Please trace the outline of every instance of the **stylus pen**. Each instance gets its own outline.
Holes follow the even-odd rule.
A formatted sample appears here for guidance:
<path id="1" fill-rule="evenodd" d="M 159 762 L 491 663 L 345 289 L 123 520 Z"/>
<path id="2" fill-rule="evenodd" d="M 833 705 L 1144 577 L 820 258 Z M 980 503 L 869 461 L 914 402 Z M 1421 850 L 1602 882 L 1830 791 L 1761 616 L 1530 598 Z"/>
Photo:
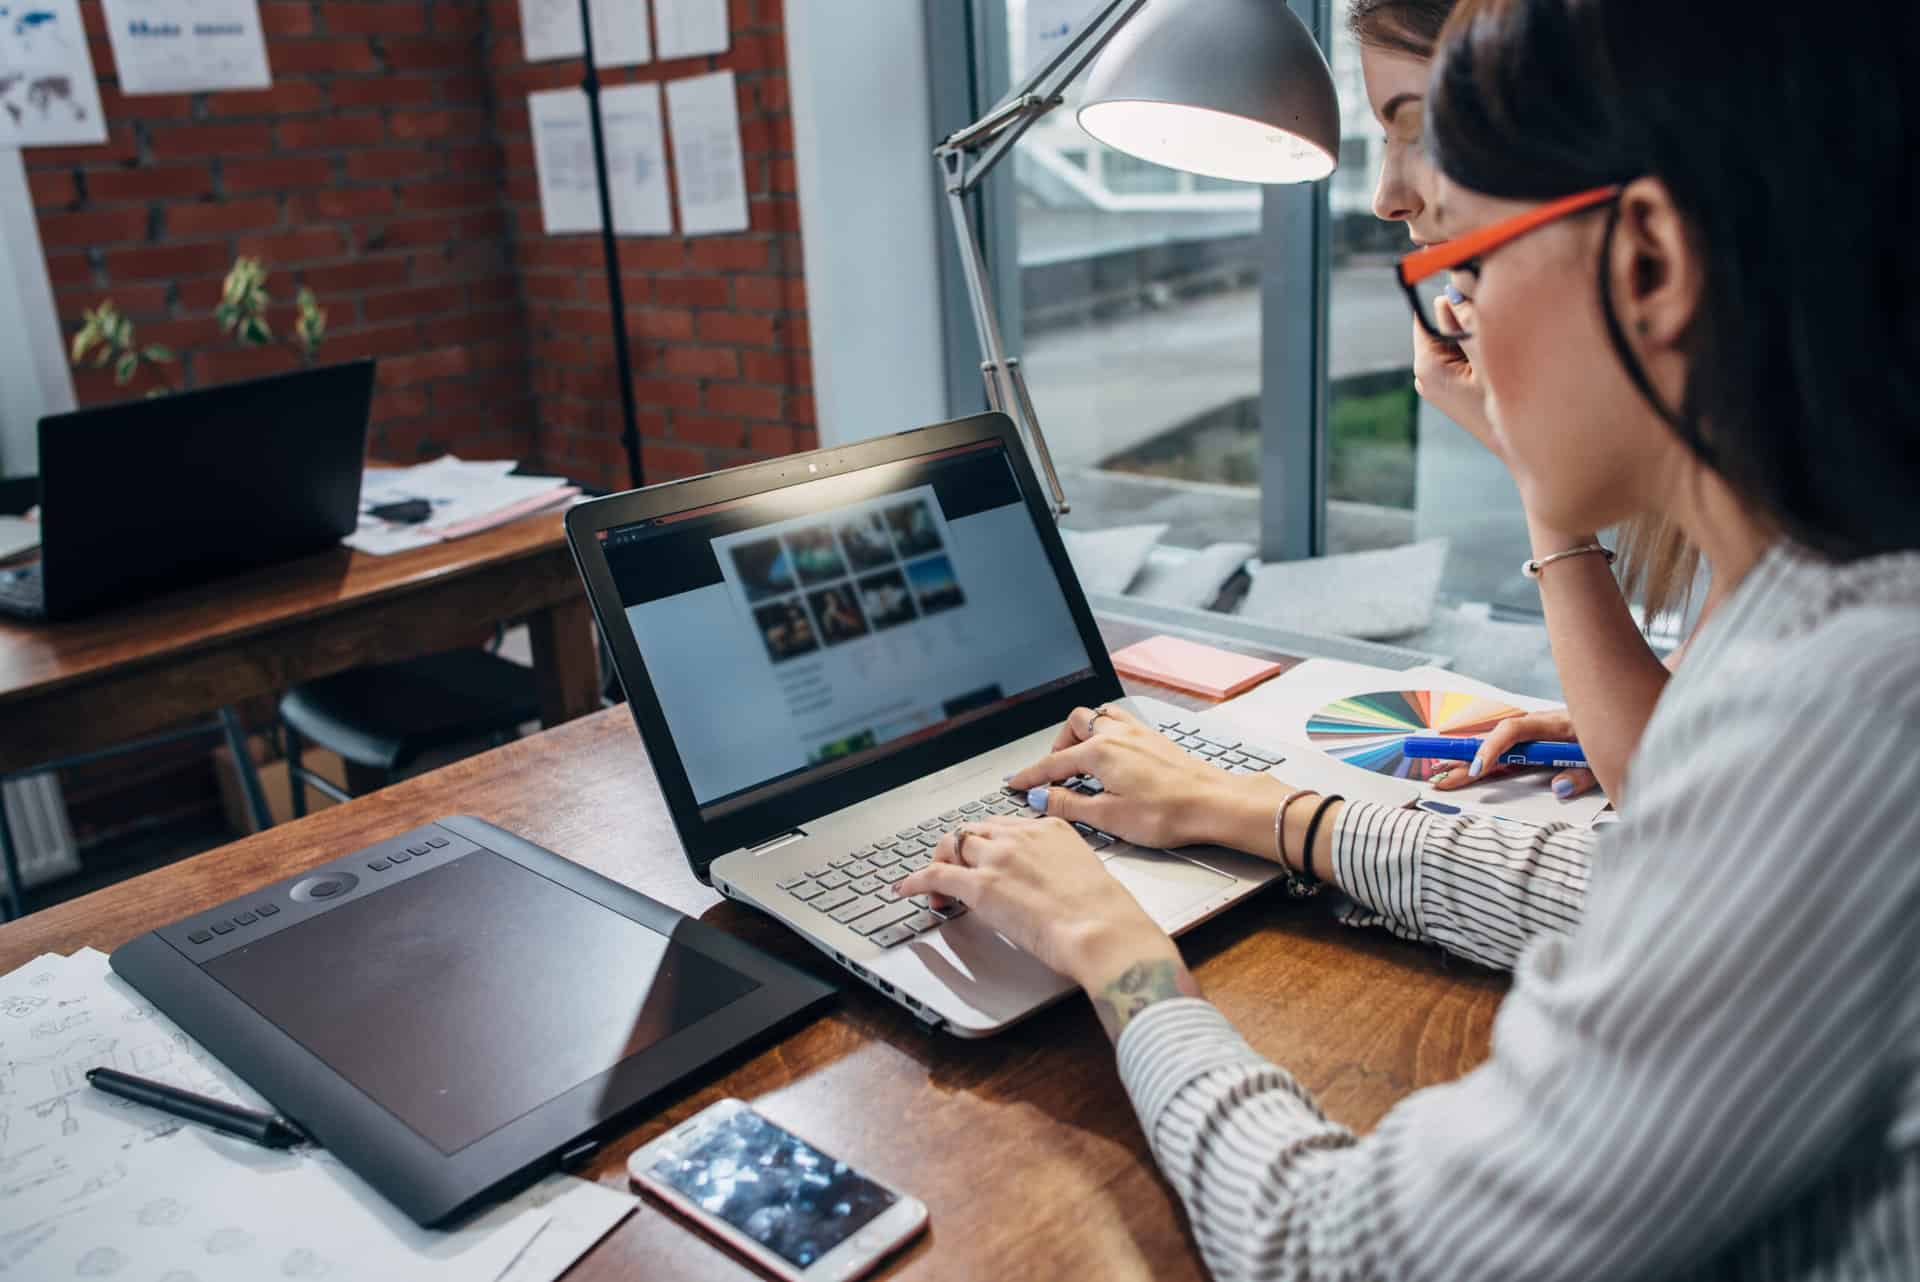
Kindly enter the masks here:
<path id="1" fill-rule="evenodd" d="M 1497 759 L 1497 764 L 1562 768 L 1586 768 L 1589 764 L 1578 742 L 1550 741 L 1530 741 L 1517 744 Z M 1477 756 L 1485 741 L 1480 738 L 1463 738 L 1407 736 L 1400 751 L 1408 758 L 1471 761 Z"/>
<path id="2" fill-rule="evenodd" d="M 249 1140 L 269 1148 L 287 1148 L 309 1139 L 299 1127 L 283 1118 L 226 1103 L 167 1085 L 104 1068 L 93 1068 L 84 1075 L 90 1084 L 106 1093 L 160 1110 L 174 1116 Z"/>

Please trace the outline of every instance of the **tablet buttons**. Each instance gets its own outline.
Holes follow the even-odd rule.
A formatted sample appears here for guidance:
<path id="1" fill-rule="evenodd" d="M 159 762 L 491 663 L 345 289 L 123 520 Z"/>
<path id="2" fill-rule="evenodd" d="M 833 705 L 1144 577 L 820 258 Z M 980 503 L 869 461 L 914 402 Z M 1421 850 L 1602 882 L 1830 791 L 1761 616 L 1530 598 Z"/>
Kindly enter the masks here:
<path id="1" fill-rule="evenodd" d="M 429 847 L 425 845 L 407 847 L 407 854 L 415 856 L 425 855 L 429 852 Z"/>
<path id="2" fill-rule="evenodd" d="M 190 933 L 189 938 L 191 942 L 198 944 L 204 944 L 213 938 L 212 932 L 208 930 L 197 930 Z"/>
<path id="3" fill-rule="evenodd" d="M 446 847 L 450 844 L 447 839 L 442 837 L 432 837 L 427 840 L 427 845 L 433 849 L 441 849 Z"/>
<path id="4" fill-rule="evenodd" d="M 358 878 L 353 874 L 341 871 L 330 871 L 303 880 L 292 887 L 291 896 L 297 902 L 312 902 L 329 900 L 353 889 L 358 883 Z"/>
<path id="5" fill-rule="evenodd" d="M 270 903 L 263 903 L 256 906 L 254 911 L 262 918 L 269 917 L 277 914 L 280 910 L 277 905 Z"/>
<path id="6" fill-rule="evenodd" d="M 212 924 L 212 930 L 215 934 L 222 935 L 232 932 L 235 928 L 233 924 L 229 921 L 222 921 Z"/>
<path id="7" fill-rule="evenodd" d="M 243 926 L 252 924 L 258 919 L 253 912 L 243 912 L 236 914 L 232 920 L 236 925 Z"/>
<path id="8" fill-rule="evenodd" d="M 410 852 L 404 851 L 395 851 L 387 857 L 395 865 L 407 862 L 416 854 L 424 854 L 424 850 L 414 850 Z"/>
<path id="9" fill-rule="evenodd" d="M 368 861 L 366 865 L 369 870 L 376 871 L 385 871 L 391 866 L 387 859 L 375 859 Z"/>

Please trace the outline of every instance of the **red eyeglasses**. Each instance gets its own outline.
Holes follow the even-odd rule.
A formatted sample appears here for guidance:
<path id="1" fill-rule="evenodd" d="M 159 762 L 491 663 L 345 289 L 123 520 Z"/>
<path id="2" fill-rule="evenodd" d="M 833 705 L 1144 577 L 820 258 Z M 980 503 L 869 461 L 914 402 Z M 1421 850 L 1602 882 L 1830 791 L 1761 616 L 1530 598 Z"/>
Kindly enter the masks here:
<path id="1" fill-rule="evenodd" d="M 1415 251 L 1398 260 L 1396 275 L 1424 331 L 1441 342 L 1456 342 L 1471 337 L 1471 333 L 1457 325 L 1443 324 L 1436 305 L 1442 293 L 1453 302 L 1468 301 L 1452 284 L 1451 275 L 1465 268 L 1477 272 L 1478 262 L 1508 243 L 1566 216 L 1612 202 L 1620 195 L 1620 185 L 1597 188 L 1556 199 L 1451 240 Z"/>

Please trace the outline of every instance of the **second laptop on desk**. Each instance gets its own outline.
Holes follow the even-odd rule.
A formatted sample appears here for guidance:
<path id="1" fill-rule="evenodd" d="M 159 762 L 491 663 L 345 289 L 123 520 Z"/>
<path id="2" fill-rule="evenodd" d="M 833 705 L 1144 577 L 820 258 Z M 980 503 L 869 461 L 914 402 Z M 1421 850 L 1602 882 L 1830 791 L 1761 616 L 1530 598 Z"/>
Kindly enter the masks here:
<path id="1" fill-rule="evenodd" d="M 57 620 L 136 601 L 159 592 L 326 549 L 354 530 L 375 364 L 365 360 L 46 417 L 39 422 L 41 560 L 0 572 L 0 614 Z"/>
<path id="2" fill-rule="evenodd" d="M 1116 703 L 1163 727 L 1181 722 L 1180 708 L 1125 696 L 1009 419 L 993 413 L 816 454 L 797 456 L 590 502 L 568 513 L 569 541 L 695 875 L 779 920 L 928 1023 L 965 1037 L 995 1033 L 1070 991 L 1070 983 L 975 919 L 899 897 L 896 884 L 928 860 L 940 834 L 982 813 L 1030 813 L 1001 789 L 1002 778 L 1047 753 L 1072 708 Z M 1224 850 L 1169 852 L 1140 849 L 1088 832 L 1110 870 L 1166 929 L 1181 933 L 1270 883 L 1277 865 Z M 1278 756 L 1241 753 L 1222 768 L 1266 770 Z"/>

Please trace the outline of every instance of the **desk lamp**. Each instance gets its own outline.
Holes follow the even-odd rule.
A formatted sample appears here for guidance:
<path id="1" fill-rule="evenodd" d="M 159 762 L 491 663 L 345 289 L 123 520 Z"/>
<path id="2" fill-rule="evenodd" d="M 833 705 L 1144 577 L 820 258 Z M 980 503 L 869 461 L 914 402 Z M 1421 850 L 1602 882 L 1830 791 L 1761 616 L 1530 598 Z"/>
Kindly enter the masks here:
<path id="1" fill-rule="evenodd" d="M 1311 34 L 1282 0 L 1106 0 L 1088 16 L 1058 53 L 978 120 L 949 136 L 936 147 L 983 359 L 981 365 L 989 406 L 1011 416 L 1049 487 L 1057 516 L 1069 510 L 1016 358 L 1006 353 L 988 283 L 984 255 L 969 214 L 968 197 L 1033 124 L 1064 101 L 1064 91 L 1084 67 L 1093 64 L 1077 122 L 1098 142 L 1141 159 L 1209 177 L 1270 184 L 1323 180 L 1336 167 L 1340 133 L 1339 109 L 1329 67 Z"/>

